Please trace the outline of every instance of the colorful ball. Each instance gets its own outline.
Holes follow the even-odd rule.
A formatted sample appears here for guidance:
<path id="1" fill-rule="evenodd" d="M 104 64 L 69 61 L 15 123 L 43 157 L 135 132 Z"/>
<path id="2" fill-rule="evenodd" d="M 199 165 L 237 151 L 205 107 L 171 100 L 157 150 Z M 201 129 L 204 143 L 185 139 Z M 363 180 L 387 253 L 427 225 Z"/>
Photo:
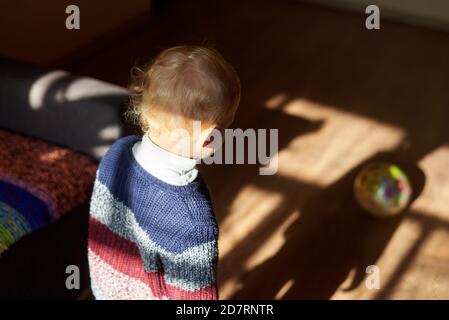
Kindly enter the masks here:
<path id="1" fill-rule="evenodd" d="M 354 189 L 356 200 L 363 209 L 372 214 L 379 217 L 389 217 L 397 215 L 407 207 L 411 199 L 412 191 L 410 182 L 404 171 L 398 166 L 391 163 L 380 162 L 378 163 L 371 163 L 364 166 L 355 179 Z"/>

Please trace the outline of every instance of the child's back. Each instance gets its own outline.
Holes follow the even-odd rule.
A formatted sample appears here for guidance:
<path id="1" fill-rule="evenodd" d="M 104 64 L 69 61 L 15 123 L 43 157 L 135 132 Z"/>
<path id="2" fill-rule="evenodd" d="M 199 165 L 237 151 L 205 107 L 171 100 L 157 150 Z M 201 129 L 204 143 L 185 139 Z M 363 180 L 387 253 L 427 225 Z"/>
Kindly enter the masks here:
<path id="1" fill-rule="evenodd" d="M 199 176 L 192 182 L 184 186 L 170 185 L 152 176 L 135 159 L 132 152 L 132 146 L 141 139 L 133 135 L 121 139 L 113 145 L 100 164 L 92 198 L 89 237 L 89 260 L 91 272 L 92 291 L 97 299 L 216 299 L 215 270 L 217 255 L 217 241 L 218 231 L 206 186 Z"/>

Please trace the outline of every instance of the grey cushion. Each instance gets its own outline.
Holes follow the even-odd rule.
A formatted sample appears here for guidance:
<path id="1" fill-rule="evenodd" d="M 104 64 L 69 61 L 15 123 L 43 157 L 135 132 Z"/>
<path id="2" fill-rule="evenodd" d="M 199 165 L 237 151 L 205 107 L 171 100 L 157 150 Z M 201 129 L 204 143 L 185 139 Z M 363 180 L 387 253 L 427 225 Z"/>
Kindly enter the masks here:
<path id="1" fill-rule="evenodd" d="M 97 159 L 101 158 L 110 145 L 122 134 L 122 128 L 120 120 L 123 108 L 128 103 L 128 91 L 124 88 L 91 78 L 76 76 L 61 70 L 48 70 L 44 68 L 6 59 L 0 58 L 0 127 L 23 133 L 62 145 L 70 147 L 75 150 L 91 155 Z"/>

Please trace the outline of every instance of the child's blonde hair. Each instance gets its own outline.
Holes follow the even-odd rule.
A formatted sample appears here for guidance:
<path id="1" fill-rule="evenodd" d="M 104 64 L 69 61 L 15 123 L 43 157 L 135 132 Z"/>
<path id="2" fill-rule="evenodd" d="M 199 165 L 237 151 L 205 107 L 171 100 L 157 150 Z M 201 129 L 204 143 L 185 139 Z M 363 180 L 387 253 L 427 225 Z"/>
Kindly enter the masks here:
<path id="1" fill-rule="evenodd" d="M 181 127 L 188 129 L 192 120 L 197 120 L 210 124 L 217 124 L 221 126 L 227 126 L 231 121 L 240 100 L 240 81 L 234 69 L 216 50 L 200 46 L 176 46 L 161 52 L 152 63 L 143 69 L 133 68 L 131 83 L 129 88 L 131 92 L 132 104 L 128 112 L 140 124 L 142 131 L 146 132 L 154 126 L 171 130 Z"/>

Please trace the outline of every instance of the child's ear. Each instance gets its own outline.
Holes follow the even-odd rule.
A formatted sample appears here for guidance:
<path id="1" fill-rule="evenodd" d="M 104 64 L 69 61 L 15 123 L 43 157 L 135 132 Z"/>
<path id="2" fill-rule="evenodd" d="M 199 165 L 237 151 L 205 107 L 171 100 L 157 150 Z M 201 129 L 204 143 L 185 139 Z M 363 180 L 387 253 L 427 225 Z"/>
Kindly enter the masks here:
<path id="1" fill-rule="evenodd" d="M 209 126 L 205 129 L 202 130 L 201 137 L 202 147 L 206 147 L 208 145 L 213 141 L 213 137 L 212 133 L 214 129 L 217 129 L 217 125 L 213 125 Z"/>

